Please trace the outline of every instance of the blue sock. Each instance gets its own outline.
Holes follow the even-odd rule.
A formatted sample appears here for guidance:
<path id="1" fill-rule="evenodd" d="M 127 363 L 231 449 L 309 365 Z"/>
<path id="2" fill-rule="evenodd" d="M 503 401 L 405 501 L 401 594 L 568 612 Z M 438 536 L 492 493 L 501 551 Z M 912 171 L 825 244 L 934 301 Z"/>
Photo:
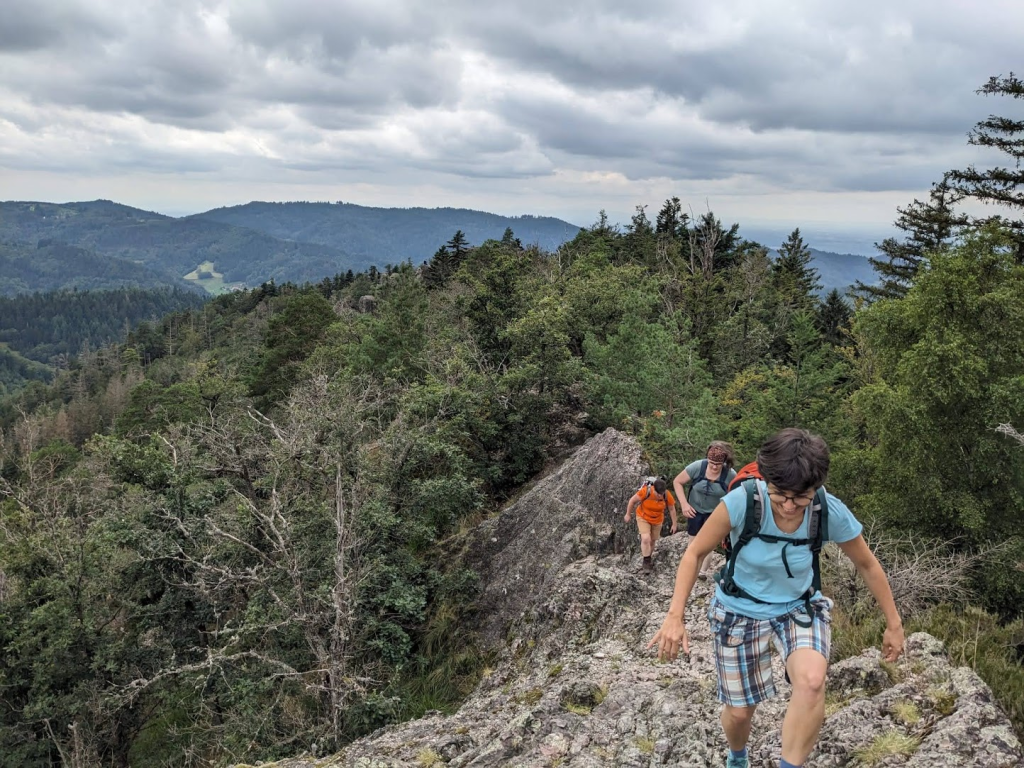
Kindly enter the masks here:
<path id="1" fill-rule="evenodd" d="M 802 766 L 796 765 L 790 763 L 784 759 L 780 758 L 779 768 L 802 768 Z"/>
<path id="2" fill-rule="evenodd" d="M 730 756 L 734 758 L 742 758 L 747 757 L 747 749 L 745 746 L 742 750 L 738 751 L 732 750 L 730 748 Z"/>

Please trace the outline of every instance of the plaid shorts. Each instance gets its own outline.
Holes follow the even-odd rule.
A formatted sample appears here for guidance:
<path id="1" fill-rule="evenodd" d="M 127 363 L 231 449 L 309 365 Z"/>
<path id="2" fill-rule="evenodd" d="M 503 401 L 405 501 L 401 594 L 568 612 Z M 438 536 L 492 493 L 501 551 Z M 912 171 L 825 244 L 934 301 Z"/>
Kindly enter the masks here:
<path id="1" fill-rule="evenodd" d="M 810 627 L 803 627 L 793 620 L 794 615 L 807 617 L 802 606 L 782 616 L 770 619 L 755 619 L 726 611 L 717 598 L 713 598 L 707 611 L 714 639 L 719 701 L 734 707 L 752 707 L 776 694 L 771 665 L 771 644 L 773 640 L 784 661 L 795 649 L 806 648 L 816 650 L 828 660 L 830 650 L 832 601 L 824 596 L 811 602 L 815 617 Z"/>

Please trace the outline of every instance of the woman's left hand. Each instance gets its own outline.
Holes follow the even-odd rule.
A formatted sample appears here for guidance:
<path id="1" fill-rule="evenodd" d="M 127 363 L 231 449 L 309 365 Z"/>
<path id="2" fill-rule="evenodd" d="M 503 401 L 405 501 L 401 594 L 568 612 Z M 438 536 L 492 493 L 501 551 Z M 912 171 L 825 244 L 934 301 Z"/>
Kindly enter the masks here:
<path id="1" fill-rule="evenodd" d="M 888 628 L 884 631 L 882 646 L 882 655 L 886 662 L 895 662 L 898 657 L 903 653 L 905 641 L 903 625 L 893 628 Z"/>

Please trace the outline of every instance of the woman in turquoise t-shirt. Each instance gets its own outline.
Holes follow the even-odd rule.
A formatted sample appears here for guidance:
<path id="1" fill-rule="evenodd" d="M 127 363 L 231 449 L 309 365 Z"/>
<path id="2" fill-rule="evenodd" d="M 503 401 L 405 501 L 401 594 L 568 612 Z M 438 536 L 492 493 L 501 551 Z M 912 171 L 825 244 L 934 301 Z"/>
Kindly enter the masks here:
<path id="1" fill-rule="evenodd" d="M 696 536 L 726 493 L 729 484 L 736 475 L 734 453 L 731 445 L 723 441 L 713 441 L 707 449 L 705 459 L 692 462 L 674 478 L 673 485 L 680 503 L 683 515 L 687 518 L 687 533 L 691 538 Z M 700 562 L 699 578 L 707 578 L 709 555 Z M 685 485 L 689 485 L 688 493 L 683 490 Z"/>
<path id="2" fill-rule="evenodd" d="M 726 768 L 748 768 L 746 745 L 757 704 L 776 694 L 771 665 L 771 644 L 778 645 L 793 689 L 782 726 L 781 768 L 801 767 L 815 745 L 824 717 L 824 690 L 830 647 L 831 601 L 813 588 L 813 560 L 808 543 L 812 520 L 820 520 L 823 514 L 812 511 L 816 494 L 822 488 L 829 468 L 829 450 L 824 440 L 802 429 L 784 429 L 764 442 L 756 459 L 761 479 L 754 481 L 762 512 L 758 535 L 736 551 L 731 595 L 718 586 L 708 611 L 714 643 L 722 724 L 730 749 Z M 683 613 L 702 560 L 728 535 L 735 546 L 747 520 L 747 490 L 741 487 L 726 495 L 685 551 L 678 568 L 671 605 L 662 626 L 647 647 L 657 644 L 661 659 L 675 659 L 680 649 L 689 654 L 689 641 Z M 850 558 L 880 606 L 887 623 L 882 644 L 883 657 L 892 663 L 904 649 L 904 631 L 885 573 L 862 537 L 862 526 L 842 501 L 826 493 L 827 525 L 819 529 Z"/>

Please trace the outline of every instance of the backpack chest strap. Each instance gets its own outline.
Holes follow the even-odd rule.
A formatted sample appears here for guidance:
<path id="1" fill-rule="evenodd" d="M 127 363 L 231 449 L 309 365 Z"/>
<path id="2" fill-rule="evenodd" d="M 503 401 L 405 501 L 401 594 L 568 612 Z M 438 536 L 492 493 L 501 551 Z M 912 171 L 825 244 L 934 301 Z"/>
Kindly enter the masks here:
<path id="1" fill-rule="evenodd" d="M 801 596 L 807 616 L 806 620 L 794 616 L 794 621 L 801 626 L 810 627 L 814 616 L 810 600 L 821 587 L 820 580 L 819 553 L 827 537 L 828 525 L 828 506 L 824 488 L 818 488 L 812 503 L 808 538 L 793 538 L 764 533 L 760 531 L 765 504 L 759 487 L 754 479 L 743 480 L 742 486 L 746 492 L 746 504 L 744 526 L 735 544 L 730 548 L 725 566 L 715 575 L 715 580 L 727 595 L 747 599 L 757 603 L 766 603 L 744 590 L 735 580 L 734 573 L 739 551 L 755 537 L 769 543 L 783 543 L 782 558 L 788 578 L 794 578 L 785 552 L 790 545 L 811 547 L 812 556 L 812 586 Z"/>
<path id="2" fill-rule="evenodd" d="M 782 561 L 788 578 L 794 578 L 793 574 L 789 565 L 787 557 L 787 550 L 789 546 L 807 546 L 811 544 L 811 540 L 806 538 L 798 539 L 767 534 L 758 533 L 754 537 L 771 544 L 783 543 L 781 554 Z"/>

